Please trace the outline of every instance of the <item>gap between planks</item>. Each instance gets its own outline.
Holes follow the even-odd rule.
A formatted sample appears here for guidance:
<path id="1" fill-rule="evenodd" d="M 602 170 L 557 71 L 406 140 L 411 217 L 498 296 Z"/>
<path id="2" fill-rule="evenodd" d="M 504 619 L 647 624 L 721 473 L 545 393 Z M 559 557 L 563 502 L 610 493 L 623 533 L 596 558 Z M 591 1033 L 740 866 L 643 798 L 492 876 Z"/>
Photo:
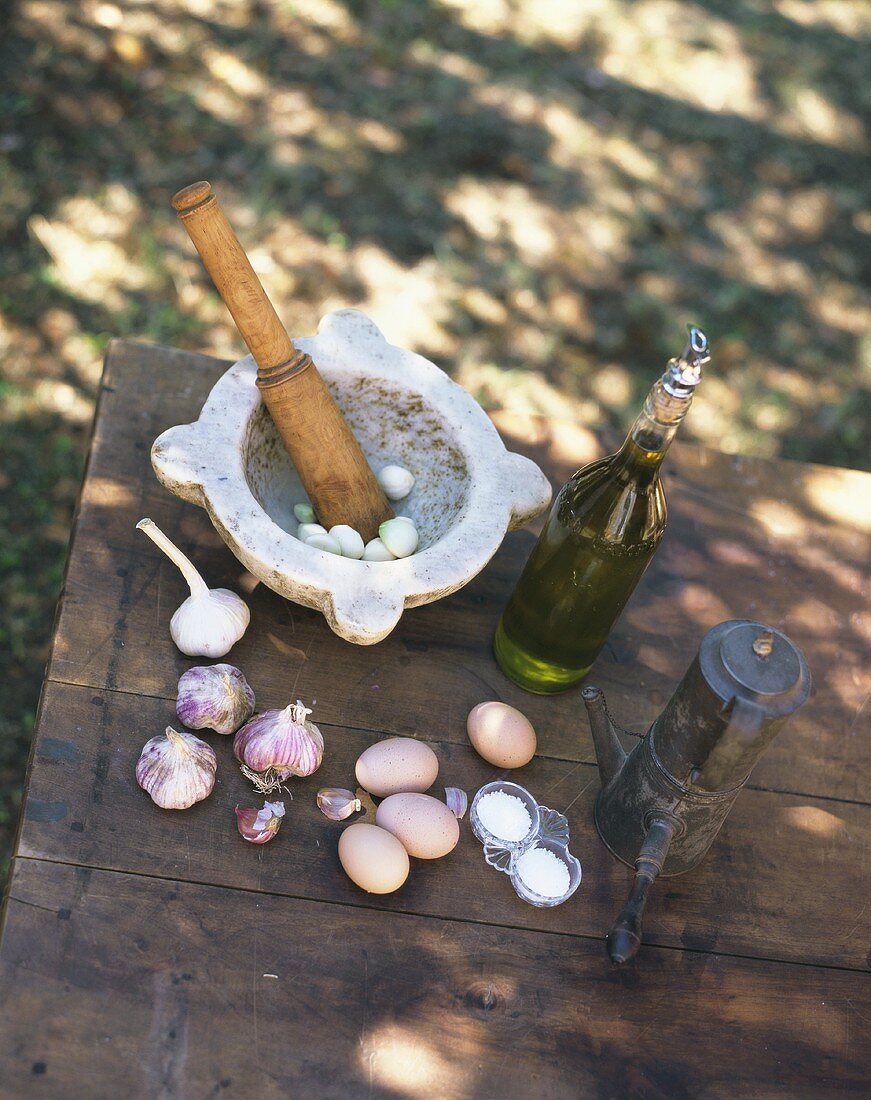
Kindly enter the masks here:
<path id="1" fill-rule="evenodd" d="M 745 789 L 759 792 L 805 798 L 847 805 L 853 805 L 871 808 L 871 801 L 843 798 L 799 790 L 757 785 L 749 782 L 745 785 Z M 157 695 L 66 680 L 48 676 L 43 683 L 83 690 L 175 703 L 175 697 Z M 418 734 L 403 734 L 351 724 L 346 725 L 325 721 L 318 721 L 318 727 L 340 730 L 346 729 L 381 737 L 409 737 L 429 743 L 459 745 L 464 743 Z M 594 768 L 598 766 L 596 762 L 536 752 L 536 757 L 551 761 L 574 764 Z M 643 736 L 621 728 L 620 733 L 641 740 Z M 38 713 L 33 742 L 35 744 L 40 722 Z"/>
<path id="2" fill-rule="evenodd" d="M 9 889 L 6 899 L 6 918 L 9 918 L 9 903 L 13 902 L 50 912 L 58 912 L 49 907 L 35 905 L 23 899 L 15 898 L 11 892 L 16 864 L 24 862 L 78 868 L 118 876 L 127 876 L 140 879 L 262 897 L 282 898 L 315 905 L 326 905 L 423 921 L 434 921 L 500 928 L 527 935 L 554 937 L 600 944 L 604 953 L 605 935 L 599 936 L 555 930 L 535 929 L 494 921 L 474 920 L 457 916 L 410 912 L 394 909 L 383 909 L 361 904 L 267 890 L 220 885 L 196 879 L 180 879 L 165 875 L 148 874 L 140 871 L 120 870 L 95 864 L 82 864 L 64 860 L 55 860 L 31 856 L 15 856 L 10 866 Z M 868 974 L 864 968 L 785 959 L 772 956 L 713 951 L 697 948 L 687 948 L 658 943 L 644 939 L 642 948 L 715 958 L 723 958 L 781 966 L 836 971 L 855 974 Z"/>

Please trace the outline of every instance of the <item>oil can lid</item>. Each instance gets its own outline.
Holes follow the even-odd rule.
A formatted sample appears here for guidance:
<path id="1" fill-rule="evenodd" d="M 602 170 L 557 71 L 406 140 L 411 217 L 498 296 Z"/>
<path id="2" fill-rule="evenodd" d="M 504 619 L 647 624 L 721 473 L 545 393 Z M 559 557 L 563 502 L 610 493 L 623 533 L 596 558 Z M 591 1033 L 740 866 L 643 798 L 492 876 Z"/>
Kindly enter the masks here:
<path id="1" fill-rule="evenodd" d="M 719 656 L 723 670 L 733 683 L 757 698 L 764 707 L 775 703 L 778 711 L 785 704 L 788 710 L 794 709 L 806 699 L 810 686 L 809 669 L 800 651 L 783 633 L 761 623 L 745 620 L 731 623 L 720 639 Z"/>

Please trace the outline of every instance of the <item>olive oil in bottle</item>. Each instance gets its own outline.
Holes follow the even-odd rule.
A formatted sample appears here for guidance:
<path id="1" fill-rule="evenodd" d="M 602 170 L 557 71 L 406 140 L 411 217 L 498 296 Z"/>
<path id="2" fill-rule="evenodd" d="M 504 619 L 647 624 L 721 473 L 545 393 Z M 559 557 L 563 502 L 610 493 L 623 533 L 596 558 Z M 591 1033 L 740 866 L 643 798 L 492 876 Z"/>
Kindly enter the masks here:
<path id="1" fill-rule="evenodd" d="M 668 509 L 658 471 L 669 446 L 687 412 L 704 363 L 709 360 L 707 337 L 697 328 L 689 327 L 689 340 L 680 356 L 669 361 L 664 375 L 653 386 L 638 417 L 619 451 L 578 471 L 558 493 L 544 529 L 535 546 L 496 630 L 494 653 L 504 673 L 526 690 L 546 694 L 567 690 L 585 677 L 656 550 L 665 530 Z"/>

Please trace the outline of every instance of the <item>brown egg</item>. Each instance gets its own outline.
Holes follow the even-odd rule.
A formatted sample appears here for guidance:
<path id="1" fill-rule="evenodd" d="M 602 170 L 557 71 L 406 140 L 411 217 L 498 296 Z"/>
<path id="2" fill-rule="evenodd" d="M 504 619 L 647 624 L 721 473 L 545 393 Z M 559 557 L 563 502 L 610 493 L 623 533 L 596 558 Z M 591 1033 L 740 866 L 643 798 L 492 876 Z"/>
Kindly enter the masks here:
<path id="1" fill-rule="evenodd" d="M 417 858 L 428 859 L 440 858 L 453 850 L 459 839 L 459 823 L 446 804 L 431 796 L 419 793 L 397 793 L 386 798 L 378 807 L 376 814 L 376 824 L 396 836 L 409 854 Z"/>
<path id="2" fill-rule="evenodd" d="M 402 792 L 423 792 L 430 788 L 437 777 L 439 764 L 436 754 L 428 744 L 412 738 L 397 737 L 378 742 L 365 750 L 357 760 L 355 771 L 358 784 L 375 797 L 383 797 Z"/>
<path id="3" fill-rule="evenodd" d="M 472 746 L 481 757 L 490 763 L 502 768 L 519 768 L 530 762 L 536 751 L 536 734 L 530 721 L 517 709 L 498 701 L 482 702 L 473 708 L 467 719 L 467 731 Z"/>
<path id="4" fill-rule="evenodd" d="M 410 866 L 408 854 L 400 841 L 388 831 L 375 825 L 359 822 L 347 827 L 340 836 L 338 846 L 339 859 L 344 870 L 354 883 L 366 891 L 375 894 L 386 894 L 394 891 L 403 885 L 408 875 Z"/>

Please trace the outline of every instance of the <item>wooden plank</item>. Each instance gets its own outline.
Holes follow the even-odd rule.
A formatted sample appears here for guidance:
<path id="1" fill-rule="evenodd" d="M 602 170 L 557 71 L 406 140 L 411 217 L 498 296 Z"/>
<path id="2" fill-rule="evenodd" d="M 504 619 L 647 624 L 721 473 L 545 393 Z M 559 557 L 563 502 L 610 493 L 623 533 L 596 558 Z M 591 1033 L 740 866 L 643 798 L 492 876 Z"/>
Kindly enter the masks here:
<path id="1" fill-rule="evenodd" d="M 804 648 L 816 680 L 813 696 L 758 766 L 752 783 L 764 788 L 859 801 L 869 800 L 871 739 L 860 736 L 869 681 L 862 615 L 863 579 L 869 540 L 849 513 L 871 486 L 869 475 L 790 463 L 740 459 L 679 446 L 666 473 L 672 520 L 663 547 L 589 678 L 606 689 L 612 709 L 624 725 L 642 732 L 669 697 L 707 629 L 727 617 L 758 617 L 785 629 Z M 173 423 L 193 418 L 222 366 L 218 361 L 124 343 L 109 357 L 104 395 L 49 675 L 59 681 L 168 697 L 185 663 L 169 642 L 167 619 L 186 593 L 181 578 L 132 528 L 141 515 L 150 514 L 191 553 L 213 584 L 237 585 L 241 568 L 216 535 L 203 512 L 180 502 L 161 489 L 150 470 L 148 450 L 157 433 Z M 472 584 L 448 599 L 407 613 L 393 635 L 376 647 L 354 647 L 335 638 L 318 614 L 283 601 L 261 585 L 250 598 L 254 626 L 229 657 L 264 686 L 264 700 L 289 684 L 306 697 L 319 697 L 321 718 L 336 724 L 428 735 L 462 742 L 466 712 L 484 698 L 501 698 L 526 711 L 537 726 L 543 751 L 567 759 L 592 761 L 592 746 L 577 691 L 553 698 L 532 697 L 506 680 L 492 658 L 489 639 L 533 541 L 529 530 L 511 534 L 488 568 Z M 535 456 L 558 483 L 597 446 L 591 435 L 572 426 L 503 418 L 498 421 L 509 445 Z"/>
<path id="2" fill-rule="evenodd" d="M 49 683 L 43 701 L 19 847 L 21 855 L 109 869 L 383 909 L 602 938 L 628 894 L 630 871 L 611 857 L 596 835 L 592 808 L 600 784 L 595 767 L 541 757 L 513 774 L 544 804 L 567 813 L 572 831 L 572 850 L 582 861 L 585 878 L 573 900 L 555 909 L 535 909 L 517 899 L 507 878 L 484 865 L 482 850 L 464 821 L 458 848 L 445 861 L 415 861 L 411 878 L 397 894 L 382 899 L 365 895 L 346 879 L 335 854 L 341 825 L 327 821 L 314 804 L 320 786 L 354 787 L 354 764 L 359 753 L 381 735 L 325 724 L 326 760 L 314 777 L 291 782 L 285 822 L 277 839 L 262 848 L 244 844 L 236 832 L 234 805 L 261 805 L 232 761 L 231 739 L 207 734 L 219 757 L 218 783 L 212 797 L 185 812 L 159 811 L 136 785 L 134 770 L 143 743 L 176 719 L 172 702 Z M 871 807 L 749 790 L 741 795 L 708 858 L 694 872 L 659 883 L 649 906 L 645 932 L 648 942 L 674 947 L 862 968 L 866 966 L 871 918 L 864 889 L 871 838 Z M 442 763 L 435 794 L 443 797 L 443 785 L 461 786 L 470 794 L 498 774 L 466 745 L 431 741 Z"/>
<path id="3" fill-rule="evenodd" d="M 634 968 L 613 970 L 596 944 L 579 937 L 542 935 L 309 902 L 19 860 L 13 877 L 2 955 L 3 990 L 0 1036 L 4 1096 L 70 1097 L 70 1081 L 77 1096 L 143 1098 L 192 1096 L 449 1097 L 690 1097 L 867 1095 L 871 986 L 863 976 L 849 972 L 647 948 Z"/>

